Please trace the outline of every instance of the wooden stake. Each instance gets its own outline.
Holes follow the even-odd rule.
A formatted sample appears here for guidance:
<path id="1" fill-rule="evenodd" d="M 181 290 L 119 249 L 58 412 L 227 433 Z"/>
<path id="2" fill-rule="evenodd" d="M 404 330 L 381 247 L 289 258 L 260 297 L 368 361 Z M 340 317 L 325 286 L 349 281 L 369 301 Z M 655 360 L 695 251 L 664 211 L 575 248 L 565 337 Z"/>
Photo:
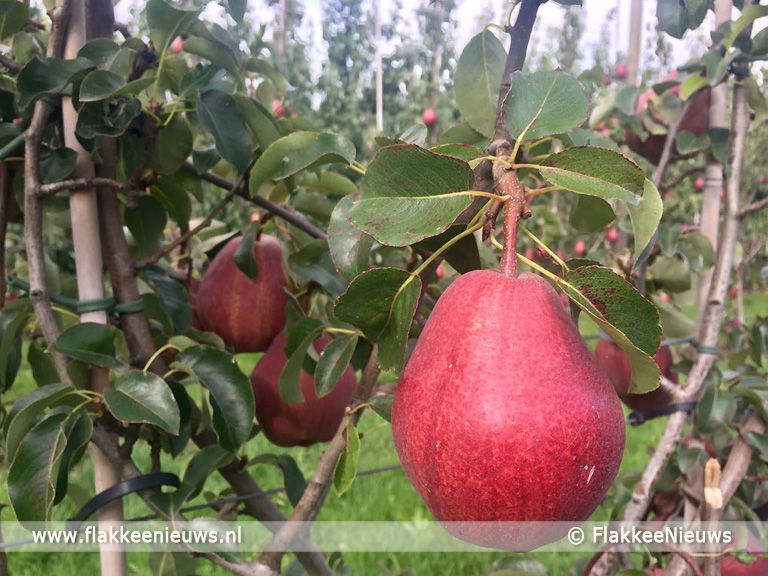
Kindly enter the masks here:
<path id="1" fill-rule="evenodd" d="M 95 190 L 71 191 L 70 206 L 79 300 L 91 300 L 104 298 L 103 269 L 97 205 Z M 78 115 L 70 98 L 62 98 L 62 109 L 65 145 L 77 152 L 76 175 L 81 178 L 94 178 L 94 167 L 87 152 L 79 143 L 75 134 Z M 86 0 L 74 0 L 72 7 L 64 55 L 68 59 L 73 59 L 86 41 Z M 100 492 L 120 482 L 120 472 L 99 449 L 94 447 L 93 452 L 95 490 Z M 125 551 L 100 551 L 101 571 L 103 576 L 127 576 Z M 122 502 L 118 501 L 99 510 L 99 522 L 121 522 L 123 518 Z M 101 392 L 109 386 L 108 373 L 105 369 L 93 367 L 91 371 L 90 384 L 93 390 Z M 80 321 L 107 324 L 107 311 L 95 311 L 81 314 Z"/>

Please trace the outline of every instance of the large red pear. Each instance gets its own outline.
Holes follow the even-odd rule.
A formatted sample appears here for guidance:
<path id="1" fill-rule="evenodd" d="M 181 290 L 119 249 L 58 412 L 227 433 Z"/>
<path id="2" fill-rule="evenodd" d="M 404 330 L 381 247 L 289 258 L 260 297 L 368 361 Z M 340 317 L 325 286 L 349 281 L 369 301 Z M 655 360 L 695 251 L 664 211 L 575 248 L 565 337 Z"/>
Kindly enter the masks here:
<path id="1" fill-rule="evenodd" d="M 669 403 L 671 398 L 667 391 L 660 387 L 650 392 L 643 394 L 629 394 L 628 390 L 631 382 L 631 367 L 629 359 L 622 349 L 613 342 L 606 339 L 601 339 L 596 346 L 594 354 L 597 361 L 611 381 L 619 397 L 626 406 L 633 410 L 647 412 L 654 410 Z M 668 347 L 660 347 L 657 352 L 654 359 L 665 377 L 674 382 L 678 381 L 677 374 L 670 370 L 674 360 Z"/>
<path id="2" fill-rule="evenodd" d="M 255 399 L 255 409 L 256 417 L 266 436 L 273 444 L 286 447 L 295 446 L 306 446 L 331 440 L 341 424 L 355 388 L 356 382 L 354 372 L 349 365 L 331 392 L 323 397 L 317 397 L 314 377 L 302 370 L 300 374 L 300 387 L 305 400 L 303 403 L 287 404 L 282 400 L 279 390 L 279 378 L 287 362 L 285 351 L 287 339 L 284 333 L 280 332 L 256 366 L 250 377 Z M 314 343 L 316 351 L 321 352 L 331 340 L 326 334 Z"/>
<path id="3" fill-rule="evenodd" d="M 240 237 L 231 240 L 215 257 L 206 271 L 197 289 L 196 303 L 198 316 L 204 329 L 215 332 L 238 352 L 261 352 L 266 350 L 275 337 L 284 328 L 287 297 L 282 288 L 289 288 L 290 284 L 283 266 L 281 245 L 273 236 L 263 235 L 254 244 L 254 255 L 258 270 L 254 281 L 239 269 L 234 259 L 235 252 L 242 241 Z"/>
<path id="4" fill-rule="evenodd" d="M 613 387 L 594 360 L 554 290 L 544 279 L 529 273 L 504 275 L 491 270 L 468 272 L 453 283 L 439 299 L 411 355 L 396 390 L 391 421 L 395 445 L 406 474 L 434 516 L 457 538 L 482 546 L 519 551 L 530 550 L 564 537 L 566 529 L 555 524 L 497 524 L 501 522 L 553 521 L 578 522 L 586 520 L 602 500 L 617 474 L 623 453 L 625 424 L 621 407 Z"/>

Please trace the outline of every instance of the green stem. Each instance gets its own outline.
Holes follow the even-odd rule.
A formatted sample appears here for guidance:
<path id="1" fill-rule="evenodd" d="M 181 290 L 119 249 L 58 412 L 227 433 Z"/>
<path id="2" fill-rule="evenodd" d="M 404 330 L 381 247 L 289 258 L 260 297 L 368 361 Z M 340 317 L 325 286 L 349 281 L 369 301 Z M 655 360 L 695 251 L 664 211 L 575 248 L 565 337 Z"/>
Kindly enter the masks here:
<path id="1" fill-rule="evenodd" d="M 166 350 L 170 349 L 174 349 L 180 352 L 180 348 L 172 344 L 168 343 L 157 350 L 149 359 L 143 368 L 143 372 L 147 372 L 154 361 Z"/>
<path id="2" fill-rule="evenodd" d="M 441 254 L 457 243 L 463 238 L 474 233 L 482 228 L 485 222 L 485 218 L 483 216 L 480 221 L 472 227 L 468 227 L 465 231 L 459 234 L 447 242 L 426 259 L 425 259 L 423 263 L 412 272 L 407 280 L 402 284 L 397 293 L 396 297 L 401 293 L 404 288 L 428 266 Z"/>

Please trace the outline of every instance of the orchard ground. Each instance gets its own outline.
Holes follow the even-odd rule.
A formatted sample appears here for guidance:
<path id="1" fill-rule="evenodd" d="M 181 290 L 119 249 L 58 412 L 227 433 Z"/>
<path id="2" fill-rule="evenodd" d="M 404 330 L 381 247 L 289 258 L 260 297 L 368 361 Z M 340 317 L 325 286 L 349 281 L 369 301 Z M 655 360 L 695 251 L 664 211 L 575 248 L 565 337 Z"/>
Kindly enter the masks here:
<path id="1" fill-rule="evenodd" d="M 430 520 L 431 515 L 400 469 L 358 478 L 343 496 L 339 497 L 331 490 L 327 503 L 321 510 L 319 520 L 399 521 Z M 351 553 L 344 556 L 346 565 L 352 569 L 351 574 L 365 576 L 396 575 L 408 569 L 417 576 L 434 574 L 464 576 L 483 575 L 494 560 L 509 555 L 503 551 L 482 553 L 404 553 L 387 555 L 380 553 Z M 21 554 L 9 553 L 9 570 L 15 576 L 97 574 L 99 570 L 98 554 L 27 553 Z M 367 411 L 359 426 L 364 445 L 358 467 L 360 471 L 398 464 L 389 424 L 373 413 Z M 649 448 L 656 446 L 663 431 L 666 419 L 662 417 L 636 427 L 627 427 L 626 449 L 619 474 L 636 473 L 644 468 L 649 458 Z M 75 514 L 82 503 L 92 496 L 93 469 L 90 460 L 84 460 L 73 474 L 67 498 L 53 510 L 54 520 L 63 520 Z M 295 459 L 307 478 L 314 469 L 325 445 L 320 444 L 307 448 L 282 449 L 271 444 L 260 434 L 246 445 L 245 454 L 250 457 L 265 453 L 290 453 Z M 574 555 L 534 554 L 551 575 L 567 574 L 575 560 Z M 747 324 L 756 317 L 767 314 L 765 292 L 755 291 L 744 295 Z M 277 469 L 261 465 L 250 470 L 264 489 L 282 487 L 282 477 Z M 29 366 L 24 361 L 16 382 L 5 400 L 21 397 L 35 387 Z M 209 479 L 202 494 L 187 505 L 206 503 L 206 495 L 218 495 L 228 487 L 221 477 L 214 473 Z M 136 576 L 153 575 L 145 553 L 128 554 L 129 573 Z M 182 475 L 191 455 L 183 454 L 175 460 L 162 453 L 162 470 Z M 124 499 L 126 519 L 146 514 L 146 507 L 136 495 Z M 146 444 L 140 443 L 134 451 L 137 464 L 144 470 L 150 469 L 150 455 Z M 260 355 L 242 354 L 236 357 L 242 370 L 248 374 Z M 202 576 L 223 573 L 221 569 L 209 563 L 200 561 L 195 572 Z M 596 326 L 582 315 L 579 329 L 584 336 L 596 335 Z M 283 510 L 290 511 L 290 505 L 284 493 L 271 497 Z M 13 509 L 4 506 L 1 520 L 15 520 Z M 7 478 L 3 477 L 0 501 L 8 501 Z M 606 519 L 606 510 L 600 506 L 593 515 L 594 520 Z M 391 381 L 394 377 L 384 373 L 379 382 Z M 187 516 L 205 516 L 208 511 L 203 510 Z M 693 319 L 693 307 L 683 310 Z M 594 346 L 596 340 L 589 340 L 590 346 Z"/>

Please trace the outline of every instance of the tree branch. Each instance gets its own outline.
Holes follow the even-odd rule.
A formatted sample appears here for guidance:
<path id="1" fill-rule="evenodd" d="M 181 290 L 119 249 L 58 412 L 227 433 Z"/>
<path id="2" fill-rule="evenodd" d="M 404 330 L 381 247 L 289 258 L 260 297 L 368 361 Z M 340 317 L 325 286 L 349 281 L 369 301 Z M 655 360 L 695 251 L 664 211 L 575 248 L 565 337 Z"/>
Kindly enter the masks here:
<path id="1" fill-rule="evenodd" d="M 748 205 L 741 209 L 738 215 L 740 220 L 747 216 L 759 211 L 767 207 L 768 207 L 768 197 L 761 200 Z"/>
<path id="2" fill-rule="evenodd" d="M 252 160 L 248 167 L 236 182 L 232 184 L 227 194 L 219 203 L 203 220 L 199 225 L 183 234 L 156 253 L 138 262 L 134 266 L 134 271 L 142 270 L 154 264 L 210 225 L 214 219 L 227 205 L 234 197 L 243 186 L 254 161 Z"/>
<path id="3" fill-rule="evenodd" d="M 33 305 L 39 325 L 47 344 L 51 346 L 59 335 L 60 329 L 51 307 L 46 281 L 45 262 L 42 225 L 42 208 L 39 193 L 40 184 L 39 171 L 39 149 L 43 133 L 53 109 L 51 105 L 42 100 L 38 100 L 35 105 L 30 125 L 25 134 L 25 218 L 24 235 L 27 257 L 30 288 L 29 297 Z M 52 25 L 47 52 L 47 56 L 61 58 L 64 50 L 64 40 L 71 9 L 71 0 L 61 0 L 51 12 Z M 54 349 L 51 353 L 58 375 L 63 383 L 71 384 L 71 380 L 66 369 L 67 359 Z"/>
<path id="4" fill-rule="evenodd" d="M 301 214 L 279 205 L 257 195 L 253 197 L 250 196 L 247 189 L 243 186 L 239 186 L 235 193 L 242 198 L 268 211 L 295 226 L 311 236 L 318 239 L 327 239 L 327 234 L 312 224 Z M 190 162 L 185 162 L 181 169 L 204 180 L 222 189 L 233 190 L 234 183 L 209 172 L 199 172 Z"/>
<path id="5" fill-rule="evenodd" d="M 6 68 L 11 72 L 16 73 L 20 71 L 23 67 L 22 65 L 13 59 L 5 55 L 0 54 L 0 65 Z"/>
<path id="6" fill-rule="evenodd" d="M 5 245 L 8 222 L 8 211 L 11 200 L 12 188 L 12 180 L 6 162 L 1 162 L 0 167 L 2 174 L 0 177 L 0 276 L 0 309 L 5 306 L 6 296 L 6 272 L 5 268 L 6 260 L 6 252 Z"/>
<path id="7" fill-rule="evenodd" d="M 671 190 L 677 187 L 682 181 L 691 176 L 695 174 L 704 172 L 706 166 L 700 165 L 695 165 L 697 166 L 692 166 L 684 170 L 677 176 L 669 182 L 664 184 L 662 188 Z"/>
<path id="8" fill-rule="evenodd" d="M 734 256 L 739 226 L 739 191 L 745 155 L 746 139 L 750 120 L 746 105 L 746 95 L 743 87 L 736 83 L 733 93 L 733 112 L 732 117 L 733 151 L 732 168 L 726 185 L 725 211 L 721 239 L 717 252 L 710 289 L 703 315 L 699 338 L 700 348 L 716 348 Z M 669 417 L 664 433 L 642 476 L 624 513 L 624 521 L 639 521 L 647 511 L 652 493 L 652 488 L 680 441 L 686 417 L 685 413 L 675 413 Z M 716 355 L 699 352 L 690 372 L 685 386 L 681 388 L 680 398 L 684 401 L 697 400 L 703 391 L 707 375 L 716 361 Z M 613 559 L 607 554 L 595 568 L 592 574 L 606 574 L 609 570 Z M 674 565 L 680 563 L 673 560 Z"/>
<path id="9" fill-rule="evenodd" d="M 279 571 L 284 552 L 301 532 L 303 522 L 314 520 L 322 506 L 330 487 L 338 460 L 346 448 L 347 443 L 345 434 L 348 424 L 346 420 L 341 425 L 325 452 L 321 456 L 313 476 L 304 493 L 288 519 L 288 523 L 282 526 L 265 549 L 259 560 L 274 570 Z M 368 401 L 380 373 L 377 346 L 374 345 L 356 389 L 350 406 L 352 411 L 348 421 L 353 425 L 357 424 L 364 410 L 360 407 Z"/>
<path id="10" fill-rule="evenodd" d="M 65 180 L 49 184 L 39 186 L 39 194 L 44 197 L 54 195 L 62 191 L 67 190 L 79 191 L 92 189 L 94 187 L 109 188 L 118 191 L 126 191 L 129 187 L 129 183 L 120 182 L 110 178 L 92 177 L 94 178 L 78 178 L 69 180 Z"/>

